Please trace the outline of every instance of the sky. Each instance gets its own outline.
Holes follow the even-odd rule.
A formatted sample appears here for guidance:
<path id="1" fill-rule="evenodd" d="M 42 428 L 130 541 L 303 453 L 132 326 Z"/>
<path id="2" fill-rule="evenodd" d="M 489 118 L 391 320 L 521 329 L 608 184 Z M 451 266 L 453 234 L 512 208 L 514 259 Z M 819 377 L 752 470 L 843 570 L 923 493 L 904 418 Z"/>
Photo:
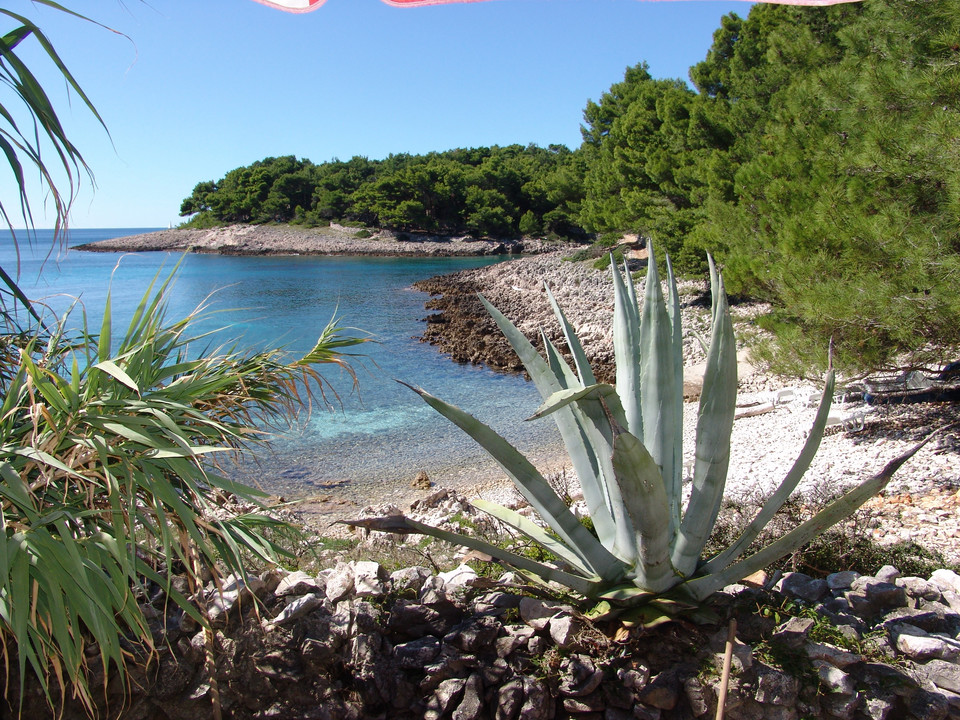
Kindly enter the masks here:
<path id="1" fill-rule="evenodd" d="M 20 49 L 48 91 L 66 130 L 95 174 L 95 188 L 85 175 L 71 215 L 72 227 L 165 227 L 180 222 L 179 205 L 198 182 L 222 178 L 227 171 L 270 156 L 295 155 L 317 163 L 359 155 L 378 160 L 392 153 L 424 153 L 462 147 L 519 144 L 579 146 L 583 107 L 621 79 L 626 68 L 645 60 L 653 77 L 688 79 L 688 67 L 704 58 L 723 14 L 748 14 L 751 3 L 721 0 L 669 2 L 634 0 L 507 0 L 399 9 L 375 0 L 329 0 L 314 13 L 289 14 L 246 0 L 60 0 L 66 5 L 112 30 L 21 0 L 3 0 L 3 8 L 27 16 L 41 27 L 100 113 L 109 136 L 33 48 Z M 54 218 L 32 173 L 30 191 L 36 227 L 52 227 Z M 0 200 L 9 210 L 18 208 L 6 164 L 0 165 Z M 0 87 L 0 104 L 9 101 Z"/>

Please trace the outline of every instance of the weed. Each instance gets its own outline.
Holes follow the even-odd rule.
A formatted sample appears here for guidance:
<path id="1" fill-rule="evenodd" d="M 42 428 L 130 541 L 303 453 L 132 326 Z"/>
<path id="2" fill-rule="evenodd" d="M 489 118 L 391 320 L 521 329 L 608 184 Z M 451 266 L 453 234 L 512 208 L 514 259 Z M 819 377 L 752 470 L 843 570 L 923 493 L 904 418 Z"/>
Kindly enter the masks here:
<path id="1" fill-rule="evenodd" d="M 458 512 L 445 521 L 449 524 L 455 525 L 462 529 L 469 530 L 476 532 L 478 531 L 478 527 L 475 521 L 465 515 L 461 512 Z"/>

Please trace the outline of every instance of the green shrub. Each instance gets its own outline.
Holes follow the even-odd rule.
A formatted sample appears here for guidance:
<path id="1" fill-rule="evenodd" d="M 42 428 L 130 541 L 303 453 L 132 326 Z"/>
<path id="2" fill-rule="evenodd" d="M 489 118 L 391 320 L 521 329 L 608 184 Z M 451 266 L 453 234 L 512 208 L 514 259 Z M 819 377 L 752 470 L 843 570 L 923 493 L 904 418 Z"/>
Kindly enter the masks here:
<path id="1" fill-rule="evenodd" d="M 162 587 L 169 601 L 205 626 L 204 614 L 170 583 L 175 566 L 186 570 L 192 594 L 202 589 L 201 572 L 242 572 L 249 557 L 275 563 L 284 552 L 269 536 L 280 523 L 260 512 L 220 513 L 222 497 L 235 497 L 258 506 L 262 493 L 220 475 L 214 461 L 223 452 L 240 451 L 260 436 L 258 426 L 299 404 L 301 389 L 323 381 L 312 366 L 320 362 L 345 366 L 341 350 L 362 341 L 341 336 L 334 322 L 325 329 L 313 352 L 293 363 L 276 350 L 248 353 L 227 349 L 197 356 L 187 350 L 202 340 L 189 332 L 196 315 L 174 322 L 165 322 L 165 299 L 172 286 L 169 279 L 155 293 L 149 288 L 123 337 L 114 343 L 109 296 L 98 335 L 83 327 L 76 338 L 66 333 L 69 314 L 56 323 L 52 336 L 42 341 L 39 335 L 3 357 L 0 420 L 0 491 L 4 532 L 0 539 L 0 640 L 7 672 L 17 662 L 21 687 L 28 667 L 37 675 L 49 699 L 51 677 L 59 684 L 62 697 L 68 683 L 86 706 L 93 707 L 86 681 L 91 645 L 100 649 L 97 661 L 106 675 L 111 665 L 123 675 L 130 640 L 152 647 L 152 633 L 139 604 L 151 582 Z"/>

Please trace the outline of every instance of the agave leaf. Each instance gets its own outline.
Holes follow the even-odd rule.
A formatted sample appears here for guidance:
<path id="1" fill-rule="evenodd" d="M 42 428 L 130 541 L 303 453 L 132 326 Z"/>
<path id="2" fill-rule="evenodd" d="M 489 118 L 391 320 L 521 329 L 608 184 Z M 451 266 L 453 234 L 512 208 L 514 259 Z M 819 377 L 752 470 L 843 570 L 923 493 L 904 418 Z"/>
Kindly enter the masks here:
<path id="1" fill-rule="evenodd" d="M 632 603 L 646 601 L 653 599 L 657 594 L 632 584 L 625 584 L 610 589 L 598 595 L 599 599 L 612 601 L 615 603 Z"/>
<path id="2" fill-rule="evenodd" d="M 634 570 L 637 575 L 637 584 L 646 590 L 654 592 L 663 592 L 677 583 L 677 574 L 670 561 L 671 536 L 669 530 L 668 501 L 662 476 L 655 460 L 640 441 L 630 433 L 624 431 L 617 434 L 614 443 L 613 463 L 624 504 L 637 534 L 638 557 Z"/>
<path id="3" fill-rule="evenodd" d="M 701 553 L 714 527 L 722 499 L 729 462 L 730 442 L 736 406 L 737 380 L 736 342 L 721 278 L 715 274 L 717 281 L 712 290 L 717 302 L 699 409 L 697 428 L 693 488 L 673 551 L 673 562 L 679 573 L 685 576 L 692 575 L 698 565 Z"/>
<path id="4" fill-rule="evenodd" d="M 638 626 L 648 630 L 674 621 L 677 619 L 668 612 L 653 605 L 649 604 L 631 608 L 624 611 L 618 615 L 618 618 L 625 627 L 630 628 Z"/>
<path id="5" fill-rule="evenodd" d="M 575 389 L 583 386 L 578 377 L 565 361 L 562 356 L 559 350 L 541 327 L 540 332 L 541 340 L 544 344 L 546 358 L 548 366 L 554 374 L 562 389 Z"/>
<path id="6" fill-rule="evenodd" d="M 611 257 L 611 269 L 614 287 L 615 302 L 613 324 L 613 340 L 616 368 L 616 389 L 623 405 L 626 418 L 625 428 L 638 437 L 643 437 L 643 418 L 641 410 L 641 374 L 639 349 L 640 337 L 640 318 L 631 276 L 627 273 L 626 282 L 621 276 L 616 264 Z"/>
<path id="7" fill-rule="evenodd" d="M 587 399 L 595 399 L 602 400 L 615 423 L 621 427 L 626 427 L 624 411 L 615 388 L 607 384 L 595 384 L 586 387 L 565 389 L 557 392 L 547 398 L 528 420 L 540 419 L 572 404 L 578 404 Z"/>
<path id="8" fill-rule="evenodd" d="M 673 443 L 673 488 L 676 493 L 678 508 L 676 517 L 679 522 L 679 508 L 682 483 L 683 453 L 683 384 L 684 371 L 682 317 L 679 295 L 670 257 L 665 255 L 668 284 L 668 300 L 667 309 L 671 327 L 673 370 L 675 381 L 675 391 L 669 399 L 673 402 L 672 414 L 668 419 L 673 422 L 672 432 L 677 441 Z"/>
<path id="9" fill-rule="evenodd" d="M 600 458 L 592 447 L 585 429 L 586 421 L 581 410 L 575 406 L 552 415 L 559 426 L 561 420 L 566 423 L 572 421 L 571 435 L 576 431 L 576 443 L 566 441 L 567 436 L 563 436 L 571 460 L 581 486 L 586 504 L 601 543 L 608 549 L 614 548 L 616 543 L 616 528 L 610 509 L 612 505 L 607 484 L 603 480 L 604 472 L 603 467 L 609 465 L 608 458 Z M 552 342 L 543 334 L 542 336 L 550 366 L 554 369 L 564 386 L 569 388 L 578 386 L 577 378 L 560 356 Z"/>
<path id="10" fill-rule="evenodd" d="M 530 342 L 507 318 L 481 295 L 478 295 L 481 301 L 519 357 L 541 395 L 545 399 L 558 390 L 562 389 L 556 375 Z"/>
<path id="11" fill-rule="evenodd" d="M 711 296 L 711 317 L 715 324 L 718 311 L 719 296 L 717 292 L 720 286 L 719 284 L 720 278 L 716 264 L 712 255 L 707 254 L 710 278 Z"/>
<path id="12" fill-rule="evenodd" d="M 614 540 L 612 546 L 606 545 L 616 557 L 629 564 L 633 564 L 637 553 L 637 539 L 634 527 L 622 495 L 623 490 L 617 479 L 613 463 L 614 439 L 619 425 L 612 411 L 593 393 L 586 393 L 575 402 L 575 414 L 582 427 L 588 443 L 598 457 L 600 473 L 598 477 L 614 527 Z"/>
<path id="13" fill-rule="evenodd" d="M 384 518 L 370 518 L 338 522 L 349 526 L 403 534 L 413 533 L 427 535 L 458 545 L 482 552 L 526 572 L 532 573 L 545 580 L 557 582 L 588 597 L 594 597 L 600 585 L 598 577 L 584 577 L 565 572 L 556 568 L 521 556 L 500 547 L 473 537 L 447 531 L 415 521 L 404 516 L 391 516 Z"/>
<path id="14" fill-rule="evenodd" d="M 581 384 L 585 386 L 592 385 L 596 382 L 592 368 L 586 356 L 585 352 L 573 327 L 571 326 L 548 286 L 544 284 L 550 302 L 564 334 L 568 346 L 574 359 Z"/>
<path id="15" fill-rule="evenodd" d="M 742 555 L 793 492 L 809 467 L 819 448 L 829 415 L 835 384 L 835 373 L 830 369 L 823 391 L 818 411 L 806 441 L 797 459 L 776 491 L 769 497 L 755 517 L 735 542 L 702 566 L 700 572 L 707 574 L 720 571 Z"/>
<path id="16" fill-rule="evenodd" d="M 587 618 L 594 622 L 600 622 L 611 619 L 619 612 L 619 608 L 615 608 L 610 602 L 604 600 L 598 603 L 584 614 Z"/>
<path id="17" fill-rule="evenodd" d="M 532 418 L 545 416 L 571 405 L 575 406 L 575 416 L 583 432 L 583 436 L 597 461 L 597 486 L 581 484 L 592 516 L 594 516 L 594 502 L 603 501 L 606 514 L 599 511 L 593 521 L 599 516 L 606 525 L 608 515 L 611 519 L 609 530 L 605 525 L 597 529 L 602 543 L 622 560 L 631 564 L 636 552 L 636 541 L 633 527 L 621 495 L 621 489 L 616 480 L 612 461 L 614 429 L 624 426 L 624 413 L 616 391 L 610 385 L 598 384 L 587 388 L 565 390 L 554 394 L 538 410 Z"/>
<path id="18" fill-rule="evenodd" d="M 481 499 L 476 499 L 471 502 L 475 507 L 517 530 L 568 564 L 574 567 L 583 575 L 588 576 L 592 574 L 589 568 L 585 566 L 579 557 L 557 538 L 552 536 L 541 527 L 520 514 L 503 506 Z"/>
<path id="19" fill-rule="evenodd" d="M 953 424 L 935 431 L 911 448 L 892 460 L 879 472 L 834 501 L 810 519 L 753 555 L 718 572 L 688 581 L 683 588 L 693 598 L 701 600 L 727 585 L 737 581 L 769 565 L 784 556 L 794 551 L 853 513 L 868 500 L 884 489 L 896 471 L 934 437 L 941 432 L 957 425 Z"/>
<path id="20" fill-rule="evenodd" d="M 670 319 L 663 296 L 652 245 L 648 243 L 650 254 L 640 326 L 640 379 L 643 390 L 641 401 L 641 411 L 643 419 L 643 433 L 637 436 L 660 467 L 668 501 L 668 516 L 671 534 L 675 534 L 680 522 L 680 506 L 682 498 L 681 474 L 682 466 L 677 464 L 675 446 L 682 443 L 682 434 L 677 436 L 677 428 L 682 426 L 682 413 L 679 419 L 675 416 L 678 410 L 677 396 L 682 411 L 682 375 L 679 379 L 675 373 L 678 349 L 674 344 Z"/>
<path id="21" fill-rule="evenodd" d="M 615 524 L 612 516 L 608 485 L 604 480 L 603 465 L 609 466 L 609 454 L 604 452 L 596 453 L 587 432 L 588 422 L 582 417 L 576 415 L 573 409 L 565 409 L 552 414 L 581 485 L 597 530 L 604 547 L 611 549 L 615 547 Z M 480 299 L 523 363 L 543 399 L 562 389 L 575 386 L 576 378 L 560 357 L 552 343 L 544 336 L 549 362 L 540 356 L 534 347 L 513 324 L 481 295 Z M 610 468 L 608 478 L 613 476 Z"/>
<path id="22" fill-rule="evenodd" d="M 502 437 L 486 425 L 462 410 L 439 399 L 420 389 L 402 383 L 414 391 L 432 407 L 467 433 L 487 451 L 513 480 L 517 488 L 568 547 L 575 552 L 593 573 L 607 580 L 618 578 L 623 574 L 623 563 L 615 557 L 580 523 L 527 458 Z"/>

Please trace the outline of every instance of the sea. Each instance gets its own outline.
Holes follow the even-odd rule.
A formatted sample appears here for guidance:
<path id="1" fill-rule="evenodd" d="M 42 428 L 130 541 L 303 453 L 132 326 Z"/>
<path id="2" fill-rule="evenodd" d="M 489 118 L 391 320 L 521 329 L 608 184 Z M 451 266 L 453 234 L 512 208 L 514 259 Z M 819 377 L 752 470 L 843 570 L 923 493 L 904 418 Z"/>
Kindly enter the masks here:
<path id="1" fill-rule="evenodd" d="M 152 228 L 114 228 L 110 229 L 71 229 L 63 245 L 54 246 L 52 231 L 42 230 L 0 233 L 0 266 L 17 281 L 28 297 L 60 315 L 77 302 L 70 321 L 79 326 L 84 310 L 91 328 L 97 329 L 109 291 L 116 333 L 121 332 L 152 280 L 177 272 L 167 317 L 180 319 L 203 303 L 209 307 L 196 332 L 215 332 L 213 344 L 234 344 L 239 348 L 283 347 L 294 358 L 310 350 L 331 317 L 372 341 L 350 351 L 360 355 L 350 360 L 358 381 L 356 388 L 348 373 L 321 367 L 329 404 L 315 403 L 270 432 L 268 444 L 243 457 L 230 471 L 236 478 L 288 499 L 332 495 L 363 504 L 366 499 L 405 495 L 413 478 L 423 470 L 435 484 L 462 488 L 480 478 L 500 476 L 496 464 L 474 441 L 434 411 L 397 379 L 424 389 L 474 414 L 533 457 L 549 457 L 561 441 L 551 421 L 525 422 L 541 401 L 533 385 L 521 376 L 497 373 L 481 367 L 459 364 L 418 339 L 425 327 L 427 295 L 410 287 L 417 280 L 506 260 L 488 257 L 432 258 L 393 258 L 350 256 L 281 256 L 245 257 L 154 252 L 138 253 L 94 253 L 75 250 L 74 245 L 147 232 Z"/>

